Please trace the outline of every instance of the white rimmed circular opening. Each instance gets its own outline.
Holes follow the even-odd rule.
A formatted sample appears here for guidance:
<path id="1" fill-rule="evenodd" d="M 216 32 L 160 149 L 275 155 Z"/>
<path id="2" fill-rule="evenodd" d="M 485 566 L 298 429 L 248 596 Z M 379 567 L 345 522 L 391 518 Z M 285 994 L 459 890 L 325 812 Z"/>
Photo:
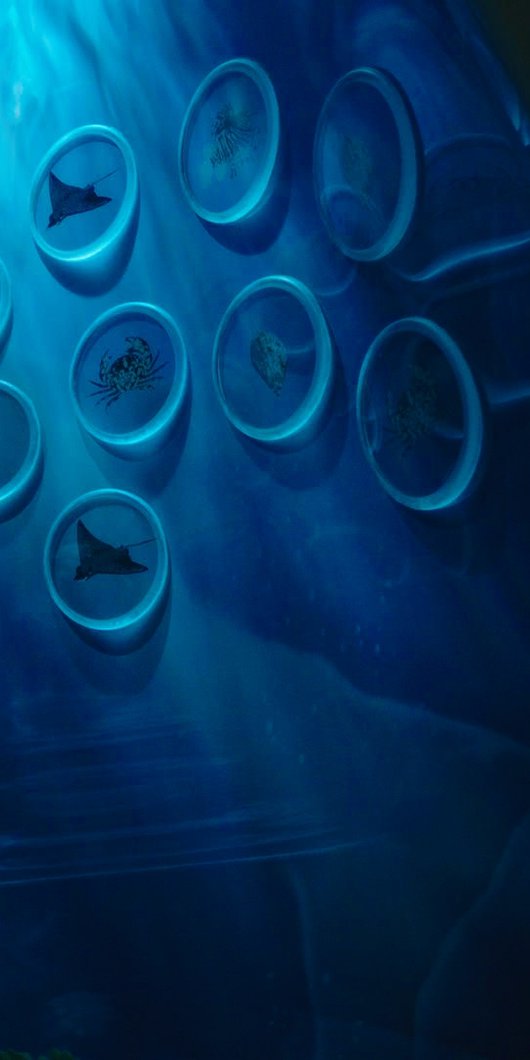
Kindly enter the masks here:
<path id="1" fill-rule="evenodd" d="M 407 507 L 425 511 L 447 508 L 457 503 L 467 495 L 476 478 L 482 456 L 484 431 L 481 401 L 472 374 L 460 349 L 444 329 L 424 318 L 410 317 L 395 322 L 384 329 L 373 342 L 362 365 L 357 388 L 357 418 L 361 441 L 366 457 L 382 485 L 395 500 Z"/>
<path id="2" fill-rule="evenodd" d="M 23 392 L 13 385 L 4 381 L 0 381 L 0 519 L 6 518 L 19 509 L 29 497 L 40 470 L 42 454 L 42 439 L 40 423 L 32 402 Z"/>
<path id="3" fill-rule="evenodd" d="M 164 309 L 145 303 L 127 303 L 112 308 L 97 318 L 82 337 L 75 351 L 70 374 L 70 388 L 78 419 L 86 431 L 102 445 L 121 455 L 139 456 L 155 450 L 166 440 L 183 406 L 189 375 L 188 360 L 180 331 L 171 316 Z"/>
<path id="4" fill-rule="evenodd" d="M 411 111 L 397 82 L 382 69 L 364 67 L 350 71 L 335 84 L 324 103 L 317 126 L 314 148 L 314 179 L 316 196 L 322 217 L 331 237 L 345 255 L 356 260 L 377 260 L 391 253 L 400 243 L 408 231 L 416 205 L 418 185 L 419 152 Z"/>
<path id="5" fill-rule="evenodd" d="M 241 291 L 228 307 L 222 319 L 215 338 L 213 358 L 214 385 L 227 418 L 242 433 L 265 444 L 288 445 L 305 441 L 318 424 L 331 392 L 334 377 L 332 343 L 327 325 L 317 300 L 305 285 L 292 277 L 272 276 L 258 280 Z"/>
<path id="6" fill-rule="evenodd" d="M 76 625 L 92 632 L 120 633 L 126 630 L 136 631 L 138 627 L 149 620 L 162 601 L 169 577 L 169 557 L 165 536 L 157 515 L 145 501 L 127 491 L 106 489 L 84 494 L 65 508 L 50 529 L 44 549 L 44 570 L 47 587 L 54 602 L 64 615 Z"/>
<path id="7" fill-rule="evenodd" d="M 30 200 L 30 220 L 33 239 L 45 263 L 67 272 L 87 274 L 91 264 L 97 270 L 100 257 L 106 257 L 125 243 L 134 226 L 138 196 L 138 180 L 133 152 L 123 135 L 115 129 L 101 125 L 88 125 L 71 131 L 54 144 L 42 159 L 33 179 Z"/>
<path id="8" fill-rule="evenodd" d="M 259 64 L 249 59 L 239 58 L 224 63 L 212 70 L 197 89 L 188 107 L 181 130 L 178 149 L 180 178 L 185 195 L 193 211 L 205 221 L 217 224 L 237 223 L 254 213 L 269 197 L 277 164 L 280 138 L 279 111 L 275 93 L 269 77 Z"/>

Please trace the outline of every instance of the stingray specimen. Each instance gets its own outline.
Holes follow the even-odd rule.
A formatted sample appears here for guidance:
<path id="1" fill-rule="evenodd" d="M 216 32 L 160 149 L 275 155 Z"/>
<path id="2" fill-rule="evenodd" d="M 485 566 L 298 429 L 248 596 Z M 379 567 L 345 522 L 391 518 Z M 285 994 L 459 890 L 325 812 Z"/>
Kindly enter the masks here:
<path id="1" fill-rule="evenodd" d="M 66 218 L 84 212 L 91 211 L 112 201 L 111 197 L 98 195 L 95 190 L 96 185 L 114 174 L 117 170 L 115 169 L 93 182 L 83 187 L 68 184 L 62 181 L 50 170 L 49 175 L 49 192 L 52 211 L 49 217 L 48 228 L 52 227 L 60 223 Z"/>
<path id="2" fill-rule="evenodd" d="M 82 521 L 77 520 L 77 542 L 80 562 L 76 569 L 74 580 L 87 580 L 97 574 L 125 575 L 148 571 L 147 566 L 136 562 L 130 558 L 129 548 L 145 544 L 156 539 L 151 538 L 129 545 L 114 546 L 103 541 L 90 532 Z"/>

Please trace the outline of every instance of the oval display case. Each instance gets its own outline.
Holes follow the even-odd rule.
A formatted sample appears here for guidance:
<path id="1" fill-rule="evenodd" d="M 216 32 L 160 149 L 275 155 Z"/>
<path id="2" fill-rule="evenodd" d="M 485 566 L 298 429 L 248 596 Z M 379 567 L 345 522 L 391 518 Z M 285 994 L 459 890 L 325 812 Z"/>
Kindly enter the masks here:
<path id="1" fill-rule="evenodd" d="M 236 224 L 256 213 L 269 199 L 275 185 L 280 143 L 280 123 L 278 106 L 273 86 L 267 74 L 256 62 L 242 57 L 224 63 L 212 70 L 199 86 L 190 103 L 181 129 L 178 152 L 180 177 L 184 193 L 193 211 L 203 220 L 217 225 Z"/>
<path id="2" fill-rule="evenodd" d="M 44 549 L 44 574 L 51 598 L 66 618 L 83 632 L 89 633 L 97 642 L 111 648 L 132 646 L 156 621 L 165 597 L 169 576 L 169 558 L 166 540 L 160 521 L 151 507 L 139 497 L 122 490 L 104 489 L 84 494 L 65 508 L 50 529 Z"/>
<path id="3" fill-rule="evenodd" d="M 75 351 L 70 374 L 70 389 L 77 416 L 84 429 L 98 442 L 113 453 L 128 458 L 141 458 L 149 455 L 161 447 L 171 434 L 184 403 L 189 376 L 188 361 L 181 334 L 170 315 L 158 307 L 143 303 L 127 303 L 113 308 L 100 316 L 82 337 Z"/>
<path id="4" fill-rule="evenodd" d="M 11 285 L 9 275 L 5 265 L 0 258 L 0 350 L 3 347 L 7 339 L 10 327 L 12 314 L 12 302 Z"/>
<path id="5" fill-rule="evenodd" d="M 484 435 L 482 405 L 472 374 L 459 347 L 442 327 L 424 318 L 410 317 L 393 322 L 377 336 L 367 353 L 360 372 L 357 393 L 357 419 L 362 446 L 367 459 L 384 488 L 394 500 L 412 509 L 431 511 L 447 508 L 463 500 L 469 493 L 477 478 L 483 453 Z"/>
<path id="6" fill-rule="evenodd" d="M 114 282 L 127 263 L 135 238 L 138 207 L 138 182 L 135 160 L 131 147 L 120 132 L 104 125 L 90 125 L 73 130 L 54 144 L 41 161 L 33 179 L 30 200 L 31 231 L 37 249 L 43 261 L 60 282 L 81 291 L 96 291 L 104 289 Z"/>
<path id="7" fill-rule="evenodd" d="M 215 338 L 213 360 L 214 385 L 225 414 L 234 427 L 249 437 L 264 444 L 289 447 L 302 444 L 314 434 L 326 409 L 334 378 L 334 363 L 331 337 L 317 299 L 305 285 L 290 276 L 272 276 L 258 280 L 241 291 L 228 307 L 222 319 Z"/>
<path id="8" fill-rule="evenodd" d="M 359 261 L 380 259 L 394 251 L 407 233 L 416 207 L 421 156 L 415 124 L 409 105 L 395 80 L 382 69 L 362 67 L 349 72 L 335 84 L 324 103 L 318 122 L 315 138 L 313 164 L 315 191 L 322 218 L 331 237 L 345 255 Z"/>
<path id="9" fill-rule="evenodd" d="M 18 513 L 31 498 L 39 479 L 42 461 L 42 439 L 40 423 L 32 401 L 20 390 L 8 382 L 0 381 L 0 520 L 4 520 Z"/>

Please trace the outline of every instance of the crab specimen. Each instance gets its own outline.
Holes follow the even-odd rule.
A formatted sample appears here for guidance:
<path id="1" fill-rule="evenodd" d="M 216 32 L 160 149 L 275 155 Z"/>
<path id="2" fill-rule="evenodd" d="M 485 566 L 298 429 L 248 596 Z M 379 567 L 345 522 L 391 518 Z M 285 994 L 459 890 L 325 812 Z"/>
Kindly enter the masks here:
<path id="1" fill-rule="evenodd" d="M 91 380 L 91 384 L 97 389 L 89 395 L 98 398 L 97 405 L 104 401 L 107 409 L 125 393 L 137 390 L 153 389 L 155 384 L 161 377 L 161 373 L 167 362 L 159 364 L 160 353 L 153 354 L 148 342 L 143 337 L 136 336 L 125 338 L 126 352 L 114 359 L 108 350 L 101 356 L 99 371 L 99 380 Z"/>

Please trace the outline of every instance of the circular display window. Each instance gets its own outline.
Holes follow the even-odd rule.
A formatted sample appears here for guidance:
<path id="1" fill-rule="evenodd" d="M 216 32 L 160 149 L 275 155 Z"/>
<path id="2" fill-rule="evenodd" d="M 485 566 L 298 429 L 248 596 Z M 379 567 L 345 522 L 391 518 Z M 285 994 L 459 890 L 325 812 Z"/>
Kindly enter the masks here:
<path id="1" fill-rule="evenodd" d="M 280 129 L 278 105 L 273 87 L 265 71 L 255 62 L 245 59 L 235 59 L 218 66 L 207 76 L 193 96 L 185 117 L 179 140 L 179 169 L 184 192 L 194 212 L 204 220 L 218 224 L 237 223 L 252 214 L 267 200 L 272 189 L 279 149 Z"/>
<path id="2" fill-rule="evenodd" d="M 48 151 L 37 170 L 33 182 L 30 202 L 32 235 L 41 256 L 53 272 L 59 266 L 64 274 L 80 272 L 88 275 L 91 268 L 96 272 L 121 252 L 134 227 L 138 197 L 138 182 L 133 152 L 124 137 L 117 131 L 106 126 L 92 125 L 74 130 L 62 138 Z"/>
<path id="3" fill-rule="evenodd" d="M 44 564 L 46 582 L 53 601 L 68 619 L 87 630 L 114 633 L 135 629 L 151 617 L 163 598 L 169 575 L 169 562 L 166 540 L 159 519 L 147 503 L 129 492 L 109 489 L 86 493 L 66 508 L 52 526 L 45 545 Z"/>
<path id="4" fill-rule="evenodd" d="M 11 318 L 12 306 L 11 286 L 8 273 L 4 264 L 0 259 L 0 348 L 2 347 L 7 335 Z"/>
<path id="5" fill-rule="evenodd" d="M 142 456 L 159 447 L 166 439 L 182 407 L 188 381 L 188 361 L 180 333 L 171 317 L 163 309 L 142 303 L 130 303 L 115 307 L 98 318 L 82 337 L 75 352 L 71 370 L 70 382 L 73 401 L 81 424 L 99 443 L 121 455 Z"/>
<path id="6" fill-rule="evenodd" d="M 397 501 L 413 509 L 430 510 L 446 508 L 463 499 L 475 480 L 483 449 L 483 420 L 481 402 L 470 370 L 459 348 L 445 330 L 429 320 L 411 317 L 400 320 L 386 327 L 373 342 L 362 365 L 357 389 L 357 417 L 362 445 L 367 459 L 387 492 Z"/>
<path id="7" fill-rule="evenodd" d="M 333 382 L 333 359 L 331 338 L 319 304 L 311 291 L 299 281 L 290 277 L 272 276 L 257 281 L 240 292 L 224 314 L 215 339 L 213 371 L 216 389 L 226 415 L 236 428 L 255 440 L 271 444 L 286 444 L 303 440 L 313 430 L 326 406 Z"/>
<path id="8" fill-rule="evenodd" d="M 397 247 L 407 232 L 415 210 L 417 195 L 419 158 L 416 133 L 409 107 L 396 81 L 380 69 L 359 68 L 348 73 L 336 83 L 325 101 L 317 126 L 314 150 L 314 176 L 316 195 L 322 216 L 331 237 L 345 255 L 357 260 L 375 260 L 386 256 Z"/>
<path id="9" fill-rule="evenodd" d="M 41 428 L 33 404 L 25 394 L 12 384 L 0 381 L 0 519 L 6 518 L 18 511 L 30 497 L 39 475 L 42 452 Z"/>

